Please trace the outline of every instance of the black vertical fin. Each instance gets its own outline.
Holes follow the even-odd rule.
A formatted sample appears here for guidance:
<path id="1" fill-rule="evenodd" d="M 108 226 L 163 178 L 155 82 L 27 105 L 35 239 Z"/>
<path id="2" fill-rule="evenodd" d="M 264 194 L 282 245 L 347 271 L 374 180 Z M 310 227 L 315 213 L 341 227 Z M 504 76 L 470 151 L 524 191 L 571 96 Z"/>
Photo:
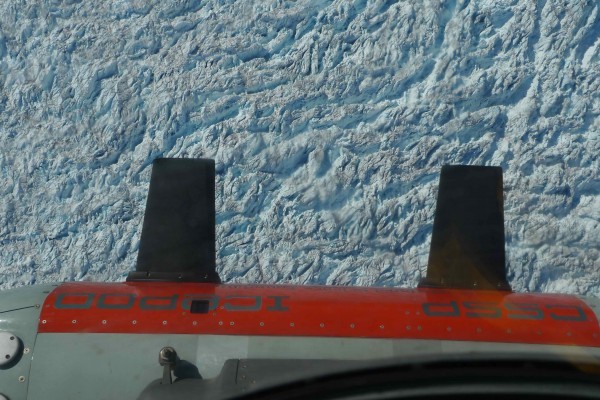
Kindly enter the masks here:
<path id="1" fill-rule="evenodd" d="M 502 168 L 496 167 L 454 165 L 442 167 L 426 278 L 421 280 L 418 287 L 429 287 L 463 289 L 496 290 L 511 291 L 506 278 L 504 222 L 503 213 L 503 191 Z"/>
<path id="2" fill-rule="evenodd" d="M 153 164 L 151 179 L 137 261 L 136 271 L 129 274 L 127 281 L 171 281 L 194 282 L 221 282 L 216 271 L 215 238 L 215 167 L 214 160 L 206 159 L 156 159 Z"/>

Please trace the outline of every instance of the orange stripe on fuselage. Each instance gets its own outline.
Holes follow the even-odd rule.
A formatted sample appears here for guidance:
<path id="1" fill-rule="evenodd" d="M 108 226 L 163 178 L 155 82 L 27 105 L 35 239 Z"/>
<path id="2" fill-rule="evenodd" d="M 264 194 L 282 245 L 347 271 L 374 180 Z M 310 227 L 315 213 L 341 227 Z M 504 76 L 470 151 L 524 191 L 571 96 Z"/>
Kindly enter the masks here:
<path id="1" fill-rule="evenodd" d="M 574 296 L 482 291 L 466 291 L 439 289 L 407 289 L 313 286 L 262 285 L 225 285 L 182 283 L 66 283 L 58 287 L 47 297 L 42 310 L 39 327 L 39 333 L 126 333 L 248 335 L 430 339 L 572 345 L 600 347 L 600 330 L 595 314 L 583 301 Z M 194 300 L 202 313 L 190 313 L 190 306 Z"/>

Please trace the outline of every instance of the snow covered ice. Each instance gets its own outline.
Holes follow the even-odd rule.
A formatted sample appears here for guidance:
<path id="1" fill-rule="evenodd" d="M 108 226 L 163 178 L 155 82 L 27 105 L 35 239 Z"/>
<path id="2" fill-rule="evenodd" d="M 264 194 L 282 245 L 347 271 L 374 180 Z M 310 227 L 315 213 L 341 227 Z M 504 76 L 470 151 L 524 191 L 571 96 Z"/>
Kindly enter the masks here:
<path id="1" fill-rule="evenodd" d="M 9 0 L 0 5 L 0 288 L 67 280 L 121 281 L 135 265 L 152 160 L 157 157 L 213 157 L 217 164 L 217 265 L 225 282 L 400 286 L 412 287 L 425 272 L 440 168 L 443 164 L 499 165 L 504 168 L 507 257 L 510 282 L 514 290 L 600 295 L 600 26 L 599 3 L 592 1 L 277 1 L 114 0 L 109 2 Z"/>

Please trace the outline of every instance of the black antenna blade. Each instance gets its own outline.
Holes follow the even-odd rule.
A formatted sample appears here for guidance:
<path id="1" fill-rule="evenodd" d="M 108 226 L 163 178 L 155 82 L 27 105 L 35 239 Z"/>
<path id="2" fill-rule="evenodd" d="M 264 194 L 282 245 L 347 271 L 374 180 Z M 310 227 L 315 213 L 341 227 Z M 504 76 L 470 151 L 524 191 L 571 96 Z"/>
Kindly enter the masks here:
<path id="1" fill-rule="evenodd" d="M 219 283 L 220 279 L 216 271 L 215 237 L 215 160 L 205 159 L 169 159 L 163 158 L 154 160 L 137 262 L 136 271 L 129 274 L 127 281 L 174 281 Z"/>
<path id="2" fill-rule="evenodd" d="M 427 287 L 461 289 L 498 290 L 511 291 L 506 278 L 505 259 L 505 245 L 503 207 L 503 189 L 502 168 L 495 167 L 454 165 L 442 167 L 426 278 L 421 280 L 418 287 Z"/>

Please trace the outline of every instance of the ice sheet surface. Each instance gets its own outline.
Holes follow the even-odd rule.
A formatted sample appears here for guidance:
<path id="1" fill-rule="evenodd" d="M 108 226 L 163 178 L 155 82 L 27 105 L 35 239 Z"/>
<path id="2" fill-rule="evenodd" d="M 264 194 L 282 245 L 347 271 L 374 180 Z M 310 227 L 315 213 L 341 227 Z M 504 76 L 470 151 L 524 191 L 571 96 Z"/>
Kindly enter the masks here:
<path id="1" fill-rule="evenodd" d="M 566 292 L 600 296 L 600 38 L 599 3 L 592 2 L 482 0 L 478 1 L 200 1 L 183 0 L 47 1 L 13 0 L 0 2 L 0 288 L 67 280 L 121 281 L 135 265 L 152 159 L 159 157 L 211 157 L 217 162 L 217 260 L 219 273 L 225 282 L 414 286 L 426 268 L 440 165 L 447 164 L 499 165 L 504 168 L 508 278 L 515 291 Z"/>

